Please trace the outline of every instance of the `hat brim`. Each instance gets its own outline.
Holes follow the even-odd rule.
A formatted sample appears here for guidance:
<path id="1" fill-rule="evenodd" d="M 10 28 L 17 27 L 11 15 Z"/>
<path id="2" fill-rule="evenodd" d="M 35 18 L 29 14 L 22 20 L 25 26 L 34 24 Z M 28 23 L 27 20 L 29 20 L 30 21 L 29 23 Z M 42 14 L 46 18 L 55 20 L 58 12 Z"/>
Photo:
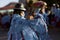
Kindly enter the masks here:
<path id="1" fill-rule="evenodd" d="M 14 8 L 14 9 L 26 11 L 26 9 L 24 8 Z"/>

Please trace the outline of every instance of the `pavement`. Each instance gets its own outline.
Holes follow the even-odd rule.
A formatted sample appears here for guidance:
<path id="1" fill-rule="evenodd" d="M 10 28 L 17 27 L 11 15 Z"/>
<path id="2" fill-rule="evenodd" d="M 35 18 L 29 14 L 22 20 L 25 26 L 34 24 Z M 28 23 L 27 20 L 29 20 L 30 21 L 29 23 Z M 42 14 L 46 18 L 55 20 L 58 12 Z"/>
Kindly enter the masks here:
<path id="1" fill-rule="evenodd" d="M 57 27 L 53 28 L 55 27 L 51 28 L 49 28 L 49 34 L 53 40 L 60 40 L 60 28 L 55 28 Z"/>
<path id="2" fill-rule="evenodd" d="M 60 28 L 56 28 L 52 27 L 53 28 L 49 28 L 49 34 L 52 39 L 53 40 L 60 40 Z M 7 40 L 8 36 L 7 38 L 7 32 L 9 32 L 5 30 L 4 32 L 4 30 L 0 28 L 0 40 Z"/>

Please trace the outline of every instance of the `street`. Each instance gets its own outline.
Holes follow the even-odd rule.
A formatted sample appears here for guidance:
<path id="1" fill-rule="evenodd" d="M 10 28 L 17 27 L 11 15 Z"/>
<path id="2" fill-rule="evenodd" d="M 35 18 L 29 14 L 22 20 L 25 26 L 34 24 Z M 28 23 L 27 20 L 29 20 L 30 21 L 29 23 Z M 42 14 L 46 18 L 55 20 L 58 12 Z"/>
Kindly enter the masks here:
<path id="1" fill-rule="evenodd" d="M 56 28 L 49 28 L 49 33 L 50 37 L 54 40 L 60 40 L 60 29 Z M 7 40 L 7 31 L 1 31 L 2 29 L 0 31 L 0 40 Z"/>

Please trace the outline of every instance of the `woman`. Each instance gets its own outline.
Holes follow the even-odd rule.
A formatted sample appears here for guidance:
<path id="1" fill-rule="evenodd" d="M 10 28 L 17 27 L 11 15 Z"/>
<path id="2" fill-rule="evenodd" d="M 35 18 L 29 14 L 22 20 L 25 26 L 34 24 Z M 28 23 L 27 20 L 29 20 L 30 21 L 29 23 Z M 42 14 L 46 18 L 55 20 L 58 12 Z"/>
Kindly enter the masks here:
<path id="1" fill-rule="evenodd" d="M 47 17 L 45 10 L 47 4 L 46 3 L 45 1 L 44 3 L 41 7 L 40 13 L 38 14 L 37 15 L 38 18 L 37 18 L 39 22 L 39 25 L 41 29 L 40 28 L 41 32 L 40 31 L 41 35 L 40 33 L 41 37 L 41 40 L 51 40 L 48 34 L 48 28 L 46 23 Z"/>
<path id="2" fill-rule="evenodd" d="M 39 15 L 32 14 L 30 15 L 29 13 L 30 17 L 30 21 L 29 19 L 31 29 L 33 29 L 33 32 L 34 30 L 38 37 L 38 40 L 50 40 L 48 35 L 48 31 L 47 26 L 43 18 L 43 15 L 39 14 Z"/>
<path id="3" fill-rule="evenodd" d="M 26 9 L 22 6 L 23 5 L 18 3 L 15 5 L 14 14 L 12 15 L 11 25 L 8 33 L 8 40 L 19 40 L 19 37 L 20 37 L 20 40 L 22 37 L 21 37 L 21 34 L 19 34 L 17 35 L 18 32 L 21 31 L 21 28 L 17 26 L 19 26 L 19 21 L 20 19 L 24 19 L 25 20 L 25 18 L 24 18 L 24 12 Z M 20 36 L 18 36 L 18 35 L 20 35 Z M 21 6 L 22 6 L 22 7 Z M 18 27 L 18 28 L 17 27 Z M 18 37 L 17 36 L 18 36 Z"/>
<path id="4" fill-rule="evenodd" d="M 12 22 L 11 22 L 11 26 L 9 32 L 8 32 L 8 40 L 38 40 L 37 36 L 36 35 L 35 32 L 29 27 L 29 23 L 28 20 L 26 20 L 26 18 L 24 18 L 24 15 L 26 15 L 24 14 L 25 8 L 24 7 L 23 8 L 22 7 L 18 9 L 19 6 L 20 6 L 20 4 L 18 4 L 15 6 L 16 8 L 14 9 L 14 13 L 18 13 L 18 14 L 15 14 L 13 15 Z M 19 5 L 19 6 L 18 6 Z M 18 7 L 17 6 L 18 6 Z M 23 8 L 24 8 L 24 9 Z M 20 14 L 20 15 L 19 15 Z"/>

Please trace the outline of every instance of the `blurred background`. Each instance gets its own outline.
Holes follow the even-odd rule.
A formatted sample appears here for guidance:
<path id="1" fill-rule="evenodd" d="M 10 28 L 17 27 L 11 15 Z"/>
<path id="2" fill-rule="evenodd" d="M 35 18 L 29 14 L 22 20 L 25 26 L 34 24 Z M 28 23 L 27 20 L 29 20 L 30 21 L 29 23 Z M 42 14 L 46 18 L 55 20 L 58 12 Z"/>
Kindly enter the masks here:
<path id="1" fill-rule="evenodd" d="M 45 1 L 47 4 L 47 9 L 46 9 L 48 13 L 50 13 L 48 16 L 49 20 L 48 21 L 48 27 L 49 33 L 52 39 L 55 40 L 60 40 L 60 0 L 0 0 L 0 40 L 7 40 L 7 33 L 10 27 L 10 22 L 12 14 L 13 16 L 13 11 L 15 10 L 13 10 L 16 3 L 22 3 L 20 2 L 24 3 L 24 4 L 26 8 L 30 7 L 30 3 L 31 4 L 34 9 L 38 8 L 40 7 L 36 6 L 36 4 L 39 5 L 41 4 L 37 2 L 41 1 Z M 58 10 L 59 11 L 56 10 L 57 8 Z M 32 4 L 33 4 L 34 5 L 32 5 Z M 33 10 L 32 9 L 32 11 L 33 11 Z"/>

